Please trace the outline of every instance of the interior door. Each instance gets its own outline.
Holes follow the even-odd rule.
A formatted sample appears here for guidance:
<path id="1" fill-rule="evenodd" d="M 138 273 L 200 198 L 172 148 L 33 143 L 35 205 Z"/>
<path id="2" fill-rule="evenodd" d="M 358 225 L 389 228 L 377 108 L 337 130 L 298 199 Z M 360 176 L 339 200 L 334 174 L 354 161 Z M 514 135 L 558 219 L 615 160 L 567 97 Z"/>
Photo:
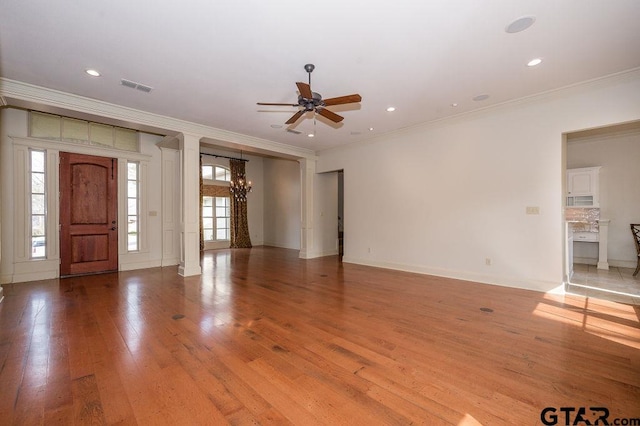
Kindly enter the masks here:
<path id="1" fill-rule="evenodd" d="M 60 272 L 61 276 L 114 271 L 118 270 L 117 229 L 117 159 L 70 153 L 60 153 L 60 239 L 61 259 Z"/>

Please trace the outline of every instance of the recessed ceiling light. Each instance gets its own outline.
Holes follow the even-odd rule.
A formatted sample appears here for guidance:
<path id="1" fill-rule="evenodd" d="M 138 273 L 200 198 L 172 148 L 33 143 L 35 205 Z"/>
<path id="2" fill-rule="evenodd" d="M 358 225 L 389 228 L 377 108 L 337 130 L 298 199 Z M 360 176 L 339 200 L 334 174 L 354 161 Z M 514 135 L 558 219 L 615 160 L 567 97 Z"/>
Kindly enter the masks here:
<path id="1" fill-rule="evenodd" d="M 354 136 L 359 135 L 362 133 L 358 131 L 352 131 L 351 130 L 350 135 Z"/>
<path id="2" fill-rule="evenodd" d="M 396 108 L 392 106 L 388 106 L 390 107 L 387 107 L 386 111 L 388 112 L 392 112 L 395 111 Z"/>
<path id="3" fill-rule="evenodd" d="M 535 16 L 525 16 L 517 19 L 512 22 L 505 28 L 505 32 L 510 33 L 517 33 L 525 30 L 532 26 L 536 19 Z"/>
<path id="4" fill-rule="evenodd" d="M 450 105 L 450 106 L 455 108 L 456 107 L 458 106 L 458 103 L 453 103 L 451 104 Z"/>
<path id="5" fill-rule="evenodd" d="M 483 101 L 489 98 L 489 95 L 487 94 L 480 94 L 482 95 L 478 95 L 473 98 L 474 101 Z"/>
<path id="6" fill-rule="evenodd" d="M 85 72 L 89 75 L 95 77 L 99 77 L 101 75 L 100 72 L 94 69 L 86 69 Z"/>
<path id="7" fill-rule="evenodd" d="M 315 135 L 316 134 L 310 133 L 307 135 L 309 138 L 313 138 Z"/>
<path id="8" fill-rule="evenodd" d="M 281 125 L 277 124 L 273 124 L 269 126 L 272 128 L 277 129 L 284 127 Z"/>
<path id="9" fill-rule="evenodd" d="M 540 64 L 542 61 L 542 59 L 540 58 L 535 58 L 528 62 L 527 65 L 529 67 L 533 67 Z"/>
<path id="10" fill-rule="evenodd" d="M 373 131 L 374 129 L 374 127 L 370 127 L 369 130 L 369 131 Z"/>

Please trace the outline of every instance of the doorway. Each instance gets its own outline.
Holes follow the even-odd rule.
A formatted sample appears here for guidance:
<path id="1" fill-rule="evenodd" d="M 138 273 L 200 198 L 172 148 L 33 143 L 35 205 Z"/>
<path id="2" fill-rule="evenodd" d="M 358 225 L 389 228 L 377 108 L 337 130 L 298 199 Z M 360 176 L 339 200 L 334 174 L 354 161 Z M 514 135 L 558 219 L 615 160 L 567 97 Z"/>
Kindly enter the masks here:
<path id="1" fill-rule="evenodd" d="M 339 260 L 342 261 L 344 254 L 344 171 L 340 170 L 338 173 L 338 248 Z"/>
<path id="2" fill-rule="evenodd" d="M 596 222 L 608 221 L 606 244 L 606 258 L 603 264 L 609 268 L 601 268 L 599 256 L 601 240 L 599 234 L 600 225 L 590 223 L 590 213 L 581 214 L 582 219 L 577 218 L 579 231 L 588 231 L 596 233 L 580 232 L 573 234 L 581 236 L 570 243 L 572 250 L 567 249 L 568 264 L 573 259 L 573 274 L 569 280 L 568 291 L 598 298 L 636 303 L 640 302 L 640 276 L 632 277 L 636 262 L 636 252 L 629 224 L 640 219 L 640 194 L 633 185 L 640 180 L 640 170 L 637 166 L 637 160 L 640 156 L 640 122 L 636 121 L 567 134 L 565 145 L 565 163 L 568 170 L 586 170 L 593 167 L 599 167 L 597 196 L 595 208 L 584 208 L 585 211 L 594 210 Z M 578 206 L 570 210 L 584 210 Z M 588 234 L 593 238 L 583 238 Z"/>
<path id="3" fill-rule="evenodd" d="M 65 276 L 116 271 L 118 266 L 117 211 L 117 159 L 62 152 L 60 156 L 60 252 L 61 258 L 60 275 Z"/>

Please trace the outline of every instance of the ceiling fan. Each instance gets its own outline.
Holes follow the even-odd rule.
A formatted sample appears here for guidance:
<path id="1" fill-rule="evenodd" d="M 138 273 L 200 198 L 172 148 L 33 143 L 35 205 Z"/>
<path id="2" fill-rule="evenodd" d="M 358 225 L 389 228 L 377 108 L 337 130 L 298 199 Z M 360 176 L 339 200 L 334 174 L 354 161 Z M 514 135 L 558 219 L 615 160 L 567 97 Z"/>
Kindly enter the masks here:
<path id="1" fill-rule="evenodd" d="M 306 64 L 304 67 L 309 76 L 309 83 L 297 82 L 296 84 L 300 94 L 299 94 L 297 103 L 264 103 L 258 102 L 257 105 L 276 106 L 287 106 L 300 107 L 301 109 L 292 116 L 285 124 L 293 124 L 303 115 L 307 112 L 312 111 L 336 123 L 340 122 L 345 118 L 325 108 L 329 106 L 360 102 L 362 98 L 359 94 L 354 94 L 326 99 L 323 100 L 321 94 L 311 91 L 311 74 L 315 67 L 313 64 Z"/>

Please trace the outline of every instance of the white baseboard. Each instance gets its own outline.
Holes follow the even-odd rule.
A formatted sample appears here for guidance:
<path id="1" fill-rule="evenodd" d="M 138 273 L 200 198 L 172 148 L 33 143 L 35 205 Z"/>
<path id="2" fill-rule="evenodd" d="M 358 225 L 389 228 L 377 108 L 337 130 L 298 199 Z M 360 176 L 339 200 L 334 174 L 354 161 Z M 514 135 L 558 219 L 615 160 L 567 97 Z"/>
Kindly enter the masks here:
<path id="1" fill-rule="evenodd" d="M 185 268 L 184 265 L 180 264 L 178 268 L 178 273 L 179 275 L 184 277 L 200 275 L 202 274 L 202 269 L 200 265 L 188 268 Z"/>
<path id="2" fill-rule="evenodd" d="M 506 287 L 530 290 L 546 293 L 564 293 L 564 285 L 561 281 L 557 282 L 550 282 L 535 280 L 525 280 L 518 278 L 497 276 L 493 275 L 472 273 L 463 271 L 458 271 L 427 267 L 419 265 L 412 265 L 387 262 L 372 261 L 365 259 L 358 259 L 345 256 L 342 262 L 402 271 L 448 278 Z"/>
<path id="3" fill-rule="evenodd" d="M 300 250 L 300 246 L 295 246 L 282 243 L 273 242 L 265 241 L 262 245 L 269 246 L 278 248 L 291 249 L 296 250 Z"/>
<path id="4" fill-rule="evenodd" d="M 612 259 L 608 259 L 609 267 L 618 267 L 635 269 L 637 265 L 636 261 L 618 260 Z M 592 258 L 574 257 L 574 263 L 577 264 L 591 265 L 595 266 L 599 263 L 597 258 Z"/>
<path id="5" fill-rule="evenodd" d="M 172 258 L 174 259 L 169 258 L 167 259 L 163 259 L 162 258 L 160 267 L 173 266 L 179 265 L 180 261 L 180 259 L 178 258 Z"/>
<path id="6" fill-rule="evenodd" d="M 330 250 L 322 252 L 312 252 L 310 251 L 306 252 L 303 250 L 300 251 L 300 255 L 299 257 L 303 259 L 310 259 L 329 256 L 338 255 L 339 253 L 337 249 L 333 249 L 335 250 Z"/>
<path id="7" fill-rule="evenodd" d="M 153 268 L 162 266 L 162 260 L 149 260 L 147 261 L 124 263 L 121 262 L 119 265 L 119 271 L 127 271 L 141 269 Z"/>

